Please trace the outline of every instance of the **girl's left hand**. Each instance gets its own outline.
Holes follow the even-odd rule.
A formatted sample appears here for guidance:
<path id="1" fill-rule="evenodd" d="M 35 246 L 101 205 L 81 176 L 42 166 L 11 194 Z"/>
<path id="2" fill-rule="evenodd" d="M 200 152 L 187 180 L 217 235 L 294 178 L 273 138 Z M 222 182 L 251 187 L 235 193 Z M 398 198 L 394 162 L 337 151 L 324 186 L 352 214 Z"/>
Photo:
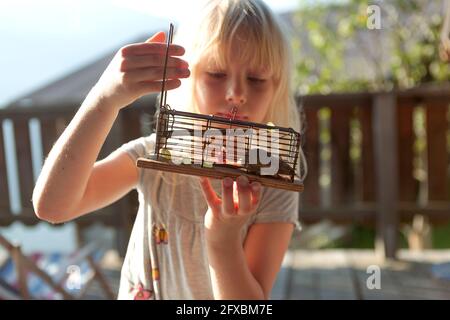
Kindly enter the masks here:
<path id="1" fill-rule="evenodd" d="M 249 183 L 247 176 L 239 176 L 234 184 L 232 179 L 227 177 L 222 180 L 222 196 L 218 197 L 211 185 L 209 179 L 204 177 L 200 178 L 200 182 L 204 196 L 208 204 L 209 208 L 205 216 L 205 234 L 208 242 L 220 244 L 229 239 L 234 238 L 239 236 L 242 228 L 250 217 L 256 210 L 260 201 L 261 189 L 261 184 L 257 182 Z"/>

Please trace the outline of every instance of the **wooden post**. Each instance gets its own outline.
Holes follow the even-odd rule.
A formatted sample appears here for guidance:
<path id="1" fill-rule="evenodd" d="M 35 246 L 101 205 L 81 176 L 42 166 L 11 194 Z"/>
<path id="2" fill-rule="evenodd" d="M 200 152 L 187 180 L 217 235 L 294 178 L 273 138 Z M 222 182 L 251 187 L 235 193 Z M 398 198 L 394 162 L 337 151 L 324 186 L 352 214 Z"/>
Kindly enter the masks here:
<path id="1" fill-rule="evenodd" d="M 22 258 L 21 249 L 20 245 L 14 245 L 11 251 L 11 255 L 16 267 L 17 278 L 19 286 L 19 290 L 23 299 L 27 300 L 31 299 L 31 297 L 28 290 L 28 280 L 27 282 L 28 273 L 24 265 Z"/>
<path id="2" fill-rule="evenodd" d="M 17 163 L 19 175 L 19 184 L 22 207 L 21 216 L 27 216 L 37 220 L 32 210 L 25 210 L 32 208 L 32 202 L 31 202 L 34 184 L 32 163 L 31 146 L 29 131 L 29 117 L 18 117 L 14 119 L 14 132 L 15 144 L 17 155 Z"/>
<path id="3" fill-rule="evenodd" d="M 3 133 L 3 118 L 0 117 L 0 178 L 0 222 L 0 226 L 8 225 L 14 221 L 15 217 L 11 212 L 10 206 L 9 195 L 7 174 L 6 159 L 5 147 Z"/>
<path id="4" fill-rule="evenodd" d="M 427 139 L 427 148 L 428 162 L 427 166 L 428 178 L 428 201 L 447 201 L 449 198 L 449 189 L 447 183 L 446 175 L 448 163 L 448 154 L 445 149 L 448 130 L 449 126 L 447 118 L 448 107 L 449 103 L 448 100 L 436 99 L 426 101 L 426 117 Z"/>
<path id="5" fill-rule="evenodd" d="M 306 129 L 304 151 L 308 165 L 308 175 L 304 182 L 305 186 L 305 191 L 300 196 L 300 219 L 303 212 L 303 208 L 308 207 L 320 207 L 321 200 L 320 196 L 319 173 L 320 160 L 319 155 L 320 144 L 319 141 L 319 133 L 318 108 L 311 108 L 305 107 Z"/>
<path id="6" fill-rule="evenodd" d="M 396 97 L 393 93 L 374 94 L 373 107 L 373 120 L 376 181 L 377 229 L 375 248 L 378 254 L 382 255 L 386 258 L 395 258 L 398 245 L 398 210 L 397 206 L 398 194 L 398 182 L 397 161 L 398 157 L 397 150 L 397 141 L 396 118 L 397 114 L 396 105 Z"/>

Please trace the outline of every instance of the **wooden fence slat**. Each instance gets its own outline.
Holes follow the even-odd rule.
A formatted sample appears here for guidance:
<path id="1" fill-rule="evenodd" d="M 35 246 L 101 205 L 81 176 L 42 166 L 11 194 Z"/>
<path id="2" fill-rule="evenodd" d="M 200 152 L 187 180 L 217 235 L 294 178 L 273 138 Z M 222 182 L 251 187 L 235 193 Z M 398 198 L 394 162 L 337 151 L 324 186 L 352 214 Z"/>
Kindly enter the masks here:
<path id="1" fill-rule="evenodd" d="M 363 202 L 375 202 L 375 182 L 374 171 L 375 165 L 374 161 L 373 140 L 372 115 L 372 105 L 359 106 L 357 116 L 360 122 L 362 136 L 361 149 L 361 181 L 355 185 L 362 187 L 360 200 Z"/>
<path id="2" fill-rule="evenodd" d="M 106 158 L 109 154 L 119 147 L 119 145 L 117 145 L 117 135 L 119 134 L 118 129 L 118 127 L 116 123 L 114 123 L 103 145 L 102 146 L 97 159 L 98 160 Z"/>
<path id="3" fill-rule="evenodd" d="M 41 133 L 42 147 L 44 159 L 46 158 L 51 150 L 57 139 L 57 129 L 56 124 L 57 118 L 40 118 L 39 121 L 40 121 Z"/>
<path id="4" fill-rule="evenodd" d="M 333 109 L 332 111 L 330 127 L 332 148 L 331 171 L 331 183 L 332 203 L 335 205 L 348 202 L 351 188 L 352 174 L 349 155 L 350 141 L 350 122 L 352 109 L 350 104 L 348 107 L 337 110 Z"/>
<path id="5" fill-rule="evenodd" d="M 63 132 L 68 124 L 68 122 L 65 115 L 58 117 L 55 119 L 56 135 L 56 141 Z"/>
<path id="6" fill-rule="evenodd" d="M 414 141 L 415 138 L 413 124 L 413 112 L 417 102 L 416 100 L 407 98 L 401 98 L 396 102 L 398 103 L 397 112 L 398 136 L 398 158 L 399 156 L 398 164 L 399 186 L 399 201 L 409 201 L 413 202 L 417 200 L 418 185 L 418 181 L 413 177 Z"/>
<path id="7" fill-rule="evenodd" d="M 447 100 L 432 101 L 426 101 L 426 116 L 427 138 L 428 170 L 428 198 L 430 201 L 437 200 L 450 200 L 449 192 L 446 178 L 448 174 L 448 168 L 449 155 L 446 149 L 447 132 L 449 127 L 447 116 L 449 101 Z"/>
<path id="8" fill-rule="evenodd" d="M 12 216 L 10 208 L 9 195 L 7 174 L 4 139 L 3 132 L 3 124 L 0 120 L 0 215 L 2 216 L 2 220 L 5 220 L 4 223 L 8 223 L 9 220 L 13 220 L 14 217 Z"/>
<path id="9" fill-rule="evenodd" d="M 29 118 L 21 117 L 14 120 L 14 132 L 18 167 L 19 181 L 19 185 L 21 197 L 22 207 L 24 209 L 32 208 L 32 193 L 34 185 L 32 162 L 31 148 L 29 132 Z M 23 215 L 27 215 L 31 212 L 28 210 L 23 210 Z"/>

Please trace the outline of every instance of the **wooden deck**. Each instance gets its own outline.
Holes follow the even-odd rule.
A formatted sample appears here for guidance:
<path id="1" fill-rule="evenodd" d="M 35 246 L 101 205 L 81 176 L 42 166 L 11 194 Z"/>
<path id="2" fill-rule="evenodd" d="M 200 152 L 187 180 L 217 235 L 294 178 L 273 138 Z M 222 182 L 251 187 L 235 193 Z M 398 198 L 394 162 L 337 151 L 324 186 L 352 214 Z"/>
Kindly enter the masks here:
<path id="1" fill-rule="evenodd" d="M 417 299 L 450 299 L 450 279 L 446 280 L 435 277 L 431 270 L 431 266 L 448 263 L 448 274 L 450 274 L 450 250 L 431 250 L 422 252 L 400 251 L 398 260 L 383 262 L 382 258 L 377 258 L 372 250 L 292 250 L 287 253 L 272 293 L 272 299 L 317 300 L 339 299 L 356 300 L 387 299 L 385 300 L 400 299 L 412 300 Z M 113 289 L 117 292 L 119 283 L 120 271 L 120 263 L 116 260 L 103 263 L 106 275 L 109 279 Z M 380 289 L 369 289 L 366 284 L 368 278 L 374 273 L 367 273 L 367 267 L 373 265 L 380 266 Z M 102 299 L 103 297 L 97 283 L 89 289 L 88 299 Z"/>
<path id="2" fill-rule="evenodd" d="M 450 250 L 439 251 L 435 250 L 416 253 L 409 251 L 400 251 L 398 260 L 385 262 L 374 254 L 373 250 L 331 250 L 313 251 L 297 250 L 288 252 L 283 263 L 283 267 L 280 272 L 272 294 L 272 299 L 298 299 L 319 300 L 338 299 L 361 300 L 384 299 L 388 300 L 395 299 L 450 299 L 450 280 L 439 279 L 433 276 L 431 266 L 450 261 Z M 366 282 L 373 272 L 367 273 L 368 266 L 380 266 L 380 289 L 369 289 Z"/>

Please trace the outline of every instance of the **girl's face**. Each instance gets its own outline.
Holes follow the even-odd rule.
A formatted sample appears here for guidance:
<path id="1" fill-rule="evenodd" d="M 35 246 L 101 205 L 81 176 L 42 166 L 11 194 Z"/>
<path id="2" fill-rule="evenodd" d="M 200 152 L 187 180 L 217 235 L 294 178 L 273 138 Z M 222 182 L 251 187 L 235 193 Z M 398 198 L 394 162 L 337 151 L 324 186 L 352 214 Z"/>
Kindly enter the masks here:
<path id="1" fill-rule="evenodd" d="M 228 117 L 234 106 L 238 109 L 235 119 L 262 123 L 267 113 L 275 91 L 275 85 L 273 75 L 262 66 L 259 68 L 251 68 L 246 61 L 242 61 L 238 58 L 234 59 L 231 57 L 225 67 L 219 67 L 219 64 L 207 57 L 197 65 L 197 80 L 195 84 L 195 93 L 198 106 L 200 113 Z M 239 43 L 234 43 L 231 52 L 239 52 Z"/>

